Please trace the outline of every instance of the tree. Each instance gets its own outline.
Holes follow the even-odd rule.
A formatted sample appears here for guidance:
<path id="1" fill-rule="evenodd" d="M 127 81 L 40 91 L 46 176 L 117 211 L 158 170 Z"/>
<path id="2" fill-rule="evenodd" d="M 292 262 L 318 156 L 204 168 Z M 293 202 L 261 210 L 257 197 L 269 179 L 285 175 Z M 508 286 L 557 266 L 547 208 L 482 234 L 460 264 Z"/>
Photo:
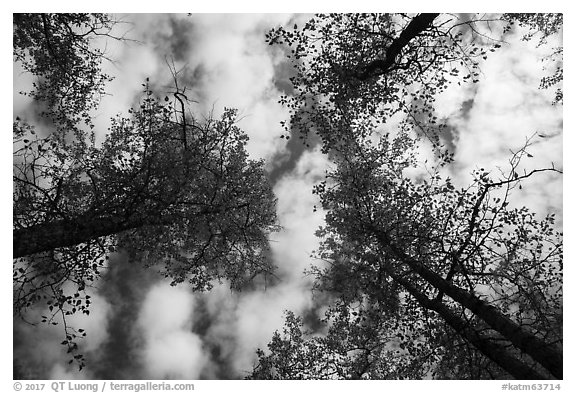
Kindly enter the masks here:
<path id="1" fill-rule="evenodd" d="M 101 93 L 103 77 L 86 39 L 109 20 L 106 15 L 19 15 L 15 17 L 15 60 L 24 62 L 24 68 L 43 78 L 32 97 L 49 108 L 47 118 L 53 120 L 54 132 L 40 137 L 36 126 L 18 118 L 14 123 L 14 167 L 13 178 L 14 312 L 22 316 L 29 307 L 44 303 L 48 310 L 42 321 L 56 324 L 61 320 L 66 338 L 62 343 L 71 352 L 78 348 L 76 338 L 86 333 L 67 325 L 65 317 L 78 312 L 89 314 L 90 297 L 85 290 L 99 277 L 109 253 L 115 251 L 127 253 L 132 261 L 157 266 L 173 285 L 187 281 L 194 290 L 206 290 L 217 280 L 228 280 L 233 288 L 238 289 L 257 275 L 271 273 L 267 235 L 276 229 L 275 199 L 262 162 L 249 159 L 245 146 L 249 137 L 236 126 L 236 111 L 228 108 L 218 120 L 211 116 L 199 122 L 191 116 L 184 90 L 178 88 L 163 99 L 155 95 L 146 81 L 140 106 L 129 110 L 127 115 L 113 118 L 104 142 L 97 146 L 93 133 L 82 126 L 84 115 L 75 116 L 96 109 L 95 94 Z M 75 28 L 84 27 L 86 22 L 92 26 L 88 32 L 79 35 Z M 69 90 L 64 91 L 60 78 L 68 78 Z M 75 132 L 68 136 L 64 124 L 72 124 Z M 51 62 L 66 64 L 66 68 L 49 68 Z M 48 98 L 44 92 L 54 92 L 59 99 Z M 73 357 L 83 366 L 83 357 L 79 354 Z M 57 22 L 63 32 L 55 33 Z"/>
<path id="2" fill-rule="evenodd" d="M 269 37 L 272 41 L 286 39 L 296 55 L 296 75 L 292 80 L 297 94 L 285 101 L 291 107 L 291 131 L 316 130 L 336 166 L 315 189 L 327 213 L 325 226 L 317 232 L 323 241 L 317 255 L 328 267 L 312 269 L 317 276 L 317 289 L 332 294 L 343 313 L 327 312 L 328 338 L 320 341 L 328 353 L 340 355 L 336 362 L 328 355 L 307 357 L 290 362 L 298 349 L 309 355 L 320 340 L 316 338 L 303 340 L 298 320 L 288 316 L 285 336 L 276 335 L 269 345 L 270 356 L 261 351 L 253 376 L 272 378 L 300 376 L 350 378 L 418 378 L 434 376 L 444 378 L 511 378 L 529 379 L 562 378 L 562 234 L 555 228 L 553 214 L 540 219 L 525 207 L 510 207 L 510 194 L 530 178 L 543 171 L 562 172 L 553 167 L 519 173 L 519 162 L 530 155 L 531 139 L 510 157 L 509 168 L 496 175 L 484 169 L 476 170 L 469 188 L 458 189 L 439 173 L 453 160 L 449 151 L 441 146 L 431 103 L 448 81 L 446 66 L 456 59 L 475 70 L 474 51 L 485 57 L 485 49 L 470 49 L 463 37 L 479 37 L 474 17 L 463 23 L 450 23 L 437 14 L 409 16 L 336 15 L 316 17 L 300 31 L 273 30 Z M 406 177 L 406 169 L 418 167 L 416 155 L 423 134 L 431 141 L 437 155 L 436 167 L 420 179 Z M 396 131 L 385 133 L 376 129 L 392 116 L 402 113 L 406 116 Z M 334 339 L 342 344 L 337 348 L 325 344 Z M 298 370 L 325 370 L 319 373 L 303 374 Z M 455 28 L 462 26 L 472 29 L 471 35 Z M 475 79 L 474 71 L 461 79 Z"/>

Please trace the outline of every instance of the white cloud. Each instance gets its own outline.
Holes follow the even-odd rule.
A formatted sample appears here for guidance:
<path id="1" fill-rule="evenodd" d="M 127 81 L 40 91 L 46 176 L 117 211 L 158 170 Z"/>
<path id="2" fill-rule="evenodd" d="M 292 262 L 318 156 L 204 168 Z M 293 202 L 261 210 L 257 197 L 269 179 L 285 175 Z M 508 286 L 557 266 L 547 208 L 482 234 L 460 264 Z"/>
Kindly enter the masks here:
<path id="1" fill-rule="evenodd" d="M 73 371 L 68 367 L 63 366 L 59 361 L 58 363 L 54 364 L 50 372 L 49 379 L 54 380 L 71 380 L 86 379 L 86 376 Z"/>
<path id="2" fill-rule="evenodd" d="M 145 370 L 144 377 L 155 379 L 198 379 L 203 368 L 207 362 L 207 358 L 202 349 L 202 343 L 199 337 L 191 331 L 194 302 L 193 295 L 183 287 L 173 287 L 166 283 L 160 283 L 151 289 L 143 303 L 136 325 L 136 330 L 142 337 L 144 341 L 143 347 L 140 352 L 142 364 Z"/>
<path id="3" fill-rule="evenodd" d="M 13 87 L 14 85 L 13 94 L 13 112 L 14 116 L 26 117 L 26 112 L 29 106 L 32 102 L 31 98 L 19 93 L 30 91 L 33 81 L 31 74 L 24 72 L 20 63 L 14 63 L 13 70 Z"/>
<path id="4" fill-rule="evenodd" d="M 309 286 L 301 280 L 288 280 L 268 289 L 244 293 L 232 293 L 223 285 L 215 287 L 210 293 L 196 295 L 203 298 L 209 315 L 198 316 L 204 318 L 209 318 L 210 324 L 203 337 L 204 342 L 213 345 L 217 345 L 221 359 L 227 359 L 231 364 L 236 376 L 241 377 L 250 372 L 255 364 L 257 348 L 265 348 L 272 337 L 273 332 L 283 326 L 285 310 L 302 311 L 311 304 Z M 210 368 L 215 366 L 210 358 L 211 362 L 203 365 L 203 372 L 210 377 Z"/>
<path id="5" fill-rule="evenodd" d="M 236 340 L 236 350 L 234 360 L 234 367 L 239 373 L 251 371 L 256 359 L 256 348 L 265 348 L 275 330 L 281 329 L 284 321 L 284 310 L 301 311 L 311 303 L 309 287 L 302 282 L 292 281 L 264 291 L 254 292 L 246 296 L 241 297 L 237 311 Z"/>
<path id="6" fill-rule="evenodd" d="M 87 333 L 86 337 L 82 339 L 81 344 L 84 351 L 90 352 L 94 351 L 96 355 L 100 346 L 105 343 L 108 336 L 108 320 L 111 310 L 111 305 L 101 296 L 93 290 L 87 292 L 91 297 L 90 311 L 90 315 L 76 313 L 68 318 L 68 323 L 79 328 L 84 329 Z"/>
<path id="7" fill-rule="evenodd" d="M 182 331 L 167 332 L 160 336 L 148 339 L 146 349 L 144 353 L 144 358 L 146 373 L 144 374 L 147 379 L 198 379 L 202 369 L 207 361 L 205 356 L 202 352 L 202 342 L 198 336 L 188 332 Z"/>
<path id="8" fill-rule="evenodd" d="M 288 275 L 293 279 L 301 279 L 302 271 L 311 264 L 310 254 L 318 245 L 318 240 L 315 236 L 315 232 L 324 221 L 324 215 L 317 195 L 312 194 L 312 186 L 324 178 L 325 172 L 329 164 L 326 155 L 321 154 L 319 150 L 303 152 L 293 172 L 281 178 L 275 187 L 274 191 L 278 199 L 278 216 L 280 224 L 284 229 L 280 232 L 273 235 L 271 246 L 281 272 Z M 313 213 L 315 205 L 318 211 Z"/>

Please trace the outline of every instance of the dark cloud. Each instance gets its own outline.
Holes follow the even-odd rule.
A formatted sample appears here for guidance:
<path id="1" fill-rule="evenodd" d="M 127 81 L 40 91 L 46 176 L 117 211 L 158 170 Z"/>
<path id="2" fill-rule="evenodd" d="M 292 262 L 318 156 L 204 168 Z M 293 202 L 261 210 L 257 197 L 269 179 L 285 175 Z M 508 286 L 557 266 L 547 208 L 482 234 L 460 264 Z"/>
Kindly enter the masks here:
<path id="1" fill-rule="evenodd" d="M 322 311 L 323 309 L 322 304 L 315 302 L 312 306 L 306 309 L 302 312 L 302 316 L 304 325 L 307 331 L 313 334 L 315 333 L 324 332 L 326 325 L 321 321 L 324 317 Z"/>
<path id="2" fill-rule="evenodd" d="M 296 72 L 291 61 L 284 60 L 274 65 L 274 74 L 273 83 L 275 88 L 281 93 L 285 95 L 293 95 L 294 89 L 291 81 L 290 80 L 291 77 L 295 76 Z M 269 50 L 270 52 L 277 52 L 284 53 L 285 51 L 274 49 L 276 50 Z M 274 56 L 274 53 L 270 54 Z"/>
<path id="3" fill-rule="evenodd" d="M 17 359 L 13 359 L 13 379 L 16 380 L 27 380 L 34 379 L 34 375 L 32 370 L 25 367 L 21 361 Z"/>
<path id="4" fill-rule="evenodd" d="M 462 115 L 464 118 L 468 118 L 469 117 L 469 113 L 471 110 L 474 104 L 474 98 L 469 99 L 464 101 L 463 102 L 461 106 L 461 111 Z"/>
<path id="5" fill-rule="evenodd" d="M 271 161 L 272 165 L 272 170 L 268 173 L 273 184 L 274 184 L 284 175 L 291 172 L 295 167 L 303 152 L 308 148 L 306 141 L 298 137 L 300 133 L 296 130 L 291 130 L 290 135 L 282 135 L 278 137 L 287 138 L 286 151 L 281 152 L 277 152 Z M 291 60 L 286 59 L 286 55 L 289 51 L 288 47 L 274 45 L 267 47 L 271 57 L 279 57 L 284 59 L 274 65 L 274 74 L 273 83 L 275 88 L 284 95 L 291 97 L 294 93 L 293 83 L 289 79 L 297 74 Z"/>
<path id="6" fill-rule="evenodd" d="M 440 138 L 441 144 L 451 152 L 455 151 L 457 146 L 456 145 L 457 128 L 448 123 L 442 128 L 438 128 L 438 134 Z"/>
<path id="7" fill-rule="evenodd" d="M 158 55 L 163 57 L 167 56 L 171 57 L 176 61 L 186 61 L 189 57 L 190 53 L 194 50 L 194 41 L 195 29 L 192 18 L 174 14 L 157 14 L 147 16 L 145 15 L 139 16 L 139 23 L 144 22 L 144 26 L 140 26 L 144 43 L 151 44 Z"/>
<path id="8" fill-rule="evenodd" d="M 215 337 L 210 334 L 212 329 L 218 322 L 218 315 L 213 315 L 207 303 L 205 295 L 198 295 L 196 299 L 194 310 L 194 320 L 192 328 L 192 332 L 201 337 L 203 344 L 203 350 L 208 353 L 211 361 L 210 366 L 205 369 L 200 375 L 200 379 L 215 379 L 219 380 L 230 379 L 238 379 L 233 366 L 233 360 L 229 354 L 233 352 L 229 350 L 230 345 L 235 345 L 232 334 L 223 341 L 221 336 Z M 232 327 L 229 332 L 232 333 Z"/>
<path id="9" fill-rule="evenodd" d="M 297 138 L 290 138 L 286 144 L 287 153 L 276 154 L 272 159 L 273 168 L 269 173 L 269 177 L 273 185 L 277 183 L 280 178 L 294 170 L 299 159 L 306 149 L 306 144 Z"/>
<path id="10" fill-rule="evenodd" d="M 108 339 L 100 349 L 97 355 L 98 359 L 90 364 L 90 368 L 94 373 L 96 379 L 137 379 L 145 376 L 140 375 L 141 367 L 135 352 L 143 345 L 142 339 L 136 336 L 134 328 L 142 303 L 151 286 L 161 279 L 160 275 L 149 269 L 145 269 L 141 265 L 129 262 L 125 255 L 116 254 L 111 257 L 109 270 L 102 279 L 99 294 L 111 305 L 108 326 Z"/>
<path id="11" fill-rule="evenodd" d="M 14 319 L 13 324 L 13 379 L 48 379 L 50 371 L 46 364 L 30 354 L 30 344 L 27 339 L 25 322 L 18 319 Z M 30 330 L 30 325 L 26 327 Z"/>
<path id="12" fill-rule="evenodd" d="M 452 117 L 446 117 L 439 119 L 436 123 L 432 123 L 428 120 L 431 116 L 440 117 L 433 106 L 428 112 L 425 111 L 414 114 L 414 118 L 419 125 L 413 129 L 418 136 L 426 138 L 433 137 L 434 135 L 438 136 L 440 144 L 451 152 L 455 152 L 457 147 L 457 139 L 459 132 L 458 128 Z M 459 109 L 454 118 L 467 120 L 474 105 L 475 88 L 473 87 L 474 95 L 469 99 L 462 102 Z M 419 100 L 415 99 L 413 103 L 419 106 L 424 104 Z"/>
<path id="13" fill-rule="evenodd" d="M 439 128 L 438 131 L 439 136 L 442 143 L 450 152 L 455 152 L 457 148 L 457 139 L 459 132 L 458 127 L 454 126 L 448 119 L 444 119 L 445 124 L 445 128 Z M 474 85 L 472 88 L 474 95 L 470 98 L 462 102 L 459 113 L 458 113 L 457 117 L 468 121 L 470 114 L 475 102 L 476 89 Z"/>
<path id="14" fill-rule="evenodd" d="M 169 18 L 169 25 L 171 30 L 171 34 L 167 40 L 169 44 L 170 54 L 174 57 L 175 61 L 185 61 L 188 59 L 193 47 L 194 26 L 190 18 L 178 18 L 171 15 Z"/>

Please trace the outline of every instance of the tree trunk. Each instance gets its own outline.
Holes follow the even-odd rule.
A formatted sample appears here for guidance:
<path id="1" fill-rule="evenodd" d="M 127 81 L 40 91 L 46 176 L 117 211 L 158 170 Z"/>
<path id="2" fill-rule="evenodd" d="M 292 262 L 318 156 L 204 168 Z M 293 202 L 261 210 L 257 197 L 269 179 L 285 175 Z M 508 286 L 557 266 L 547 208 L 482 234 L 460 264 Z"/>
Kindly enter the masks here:
<path id="1" fill-rule="evenodd" d="M 392 244 L 388 236 L 378 230 L 376 235 L 381 243 L 391 249 L 397 258 L 403 262 L 414 272 L 438 290 L 445 294 L 464 307 L 468 309 L 507 339 L 516 347 L 536 360 L 554 376 L 559 379 L 563 379 L 563 361 L 561 349 L 554 348 L 552 344 L 547 343 L 513 321 L 497 309 L 473 294 L 456 286 L 411 257 Z"/>
<path id="2" fill-rule="evenodd" d="M 89 217 L 91 218 L 68 220 L 56 220 L 13 231 L 13 258 L 21 257 L 51 250 L 62 247 L 67 247 L 87 242 L 90 240 L 119 233 L 129 229 L 133 229 L 143 225 L 143 221 L 134 219 L 126 219 L 118 217 Z"/>
<path id="3" fill-rule="evenodd" d="M 389 71 L 391 67 L 395 64 L 403 48 L 408 45 L 409 42 L 421 33 L 431 27 L 433 22 L 439 15 L 438 13 L 425 13 L 415 16 L 397 38 L 393 40 L 389 47 L 386 49 L 385 59 L 378 59 L 371 62 L 366 66 L 362 73 L 358 74 L 357 77 L 360 80 L 365 80 L 375 75 L 382 75 Z"/>
<path id="4" fill-rule="evenodd" d="M 431 300 L 424 294 L 419 291 L 407 280 L 389 271 L 392 278 L 403 287 L 417 300 L 419 304 L 427 309 L 435 312 L 465 340 L 471 344 L 487 357 L 516 379 L 537 380 L 548 379 L 537 370 L 531 367 L 515 357 L 509 352 L 507 348 L 495 342 L 489 338 L 480 336 L 478 332 L 465 321 L 444 304 L 438 301 Z"/>

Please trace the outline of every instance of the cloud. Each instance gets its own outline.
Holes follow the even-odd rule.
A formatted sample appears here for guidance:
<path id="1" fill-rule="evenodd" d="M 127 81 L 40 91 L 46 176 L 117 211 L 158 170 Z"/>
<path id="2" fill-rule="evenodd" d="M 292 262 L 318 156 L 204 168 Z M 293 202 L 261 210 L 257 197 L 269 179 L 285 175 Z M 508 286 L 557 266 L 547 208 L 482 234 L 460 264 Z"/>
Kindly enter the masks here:
<path id="1" fill-rule="evenodd" d="M 277 212 L 280 224 L 284 229 L 280 232 L 273 235 L 271 246 L 274 255 L 279 264 L 279 271 L 284 274 L 299 279 L 302 271 L 309 266 L 311 261 L 309 255 L 318 245 L 318 240 L 314 234 L 318 227 L 324 223 L 324 217 L 318 196 L 311 193 L 313 185 L 322 180 L 329 165 L 328 158 L 317 149 L 303 153 L 296 165 L 295 170 L 287 174 L 278 181 L 274 188 L 275 194 L 278 198 Z M 316 205 L 317 211 L 313 213 Z"/>
<path id="2" fill-rule="evenodd" d="M 299 312 L 309 307 L 311 303 L 309 287 L 305 282 L 293 280 L 283 282 L 279 285 L 249 292 L 233 293 L 224 286 L 218 286 L 208 293 L 195 295 L 197 304 L 201 302 L 204 308 L 203 312 L 194 315 L 194 327 L 202 341 L 206 362 L 202 364 L 200 377 L 211 379 L 242 378 L 251 371 L 257 359 L 256 348 L 265 348 L 272 337 L 273 332 L 282 327 L 284 320 L 284 310 L 292 310 Z M 200 324 L 204 325 L 200 333 L 197 329 Z"/>
<path id="3" fill-rule="evenodd" d="M 32 86 L 33 80 L 31 74 L 25 73 L 20 63 L 14 63 L 13 70 L 13 87 L 14 85 L 13 94 L 13 111 L 14 117 L 19 116 L 24 119 L 28 118 L 32 115 L 27 113 L 32 103 L 32 98 L 19 93 L 30 91 Z"/>
<path id="4" fill-rule="evenodd" d="M 150 379 L 198 379 L 203 368 L 207 362 L 207 358 L 202 349 L 202 340 L 191 331 L 194 306 L 194 296 L 183 287 L 173 287 L 163 282 L 156 285 L 150 290 L 145 299 L 136 322 L 136 328 L 142 336 L 144 343 L 140 351 L 140 361 L 144 367 L 143 377 Z"/>
<path id="5" fill-rule="evenodd" d="M 112 254 L 108 269 L 98 282 L 98 290 L 100 294 L 110 305 L 108 317 L 108 339 L 100 346 L 98 361 L 90 362 L 89 369 L 94 372 L 95 378 L 110 379 L 132 379 L 141 377 L 140 365 L 133 361 L 143 341 L 134 328 L 134 323 L 138 318 L 139 312 L 149 290 L 163 278 L 152 268 L 146 269 L 139 263 L 129 262 L 125 254 Z"/>
<path id="6" fill-rule="evenodd" d="M 321 209 L 313 213 L 314 204 L 319 207 L 319 199 L 311 193 L 312 185 L 321 179 L 328 164 L 326 156 L 321 154 L 318 150 L 303 153 L 294 171 L 279 180 L 274 189 L 275 193 L 278 198 L 278 217 L 283 230 L 273 236 L 271 240 L 272 255 L 278 268 L 278 274 L 281 280 L 277 285 L 264 291 L 256 292 L 241 297 L 238 307 L 237 335 L 239 348 L 235 363 L 237 370 L 251 370 L 255 356 L 254 350 L 258 347 L 264 348 L 269 341 L 273 332 L 283 325 L 285 309 L 300 312 L 310 307 L 312 303 L 311 285 L 312 278 L 304 275 L 304 270 L 319 262 L 310 258 L 310 254 L 318 245 L 318 240 L 314 234 L 316 230 L 324 221 L 324 215 Z"/>

